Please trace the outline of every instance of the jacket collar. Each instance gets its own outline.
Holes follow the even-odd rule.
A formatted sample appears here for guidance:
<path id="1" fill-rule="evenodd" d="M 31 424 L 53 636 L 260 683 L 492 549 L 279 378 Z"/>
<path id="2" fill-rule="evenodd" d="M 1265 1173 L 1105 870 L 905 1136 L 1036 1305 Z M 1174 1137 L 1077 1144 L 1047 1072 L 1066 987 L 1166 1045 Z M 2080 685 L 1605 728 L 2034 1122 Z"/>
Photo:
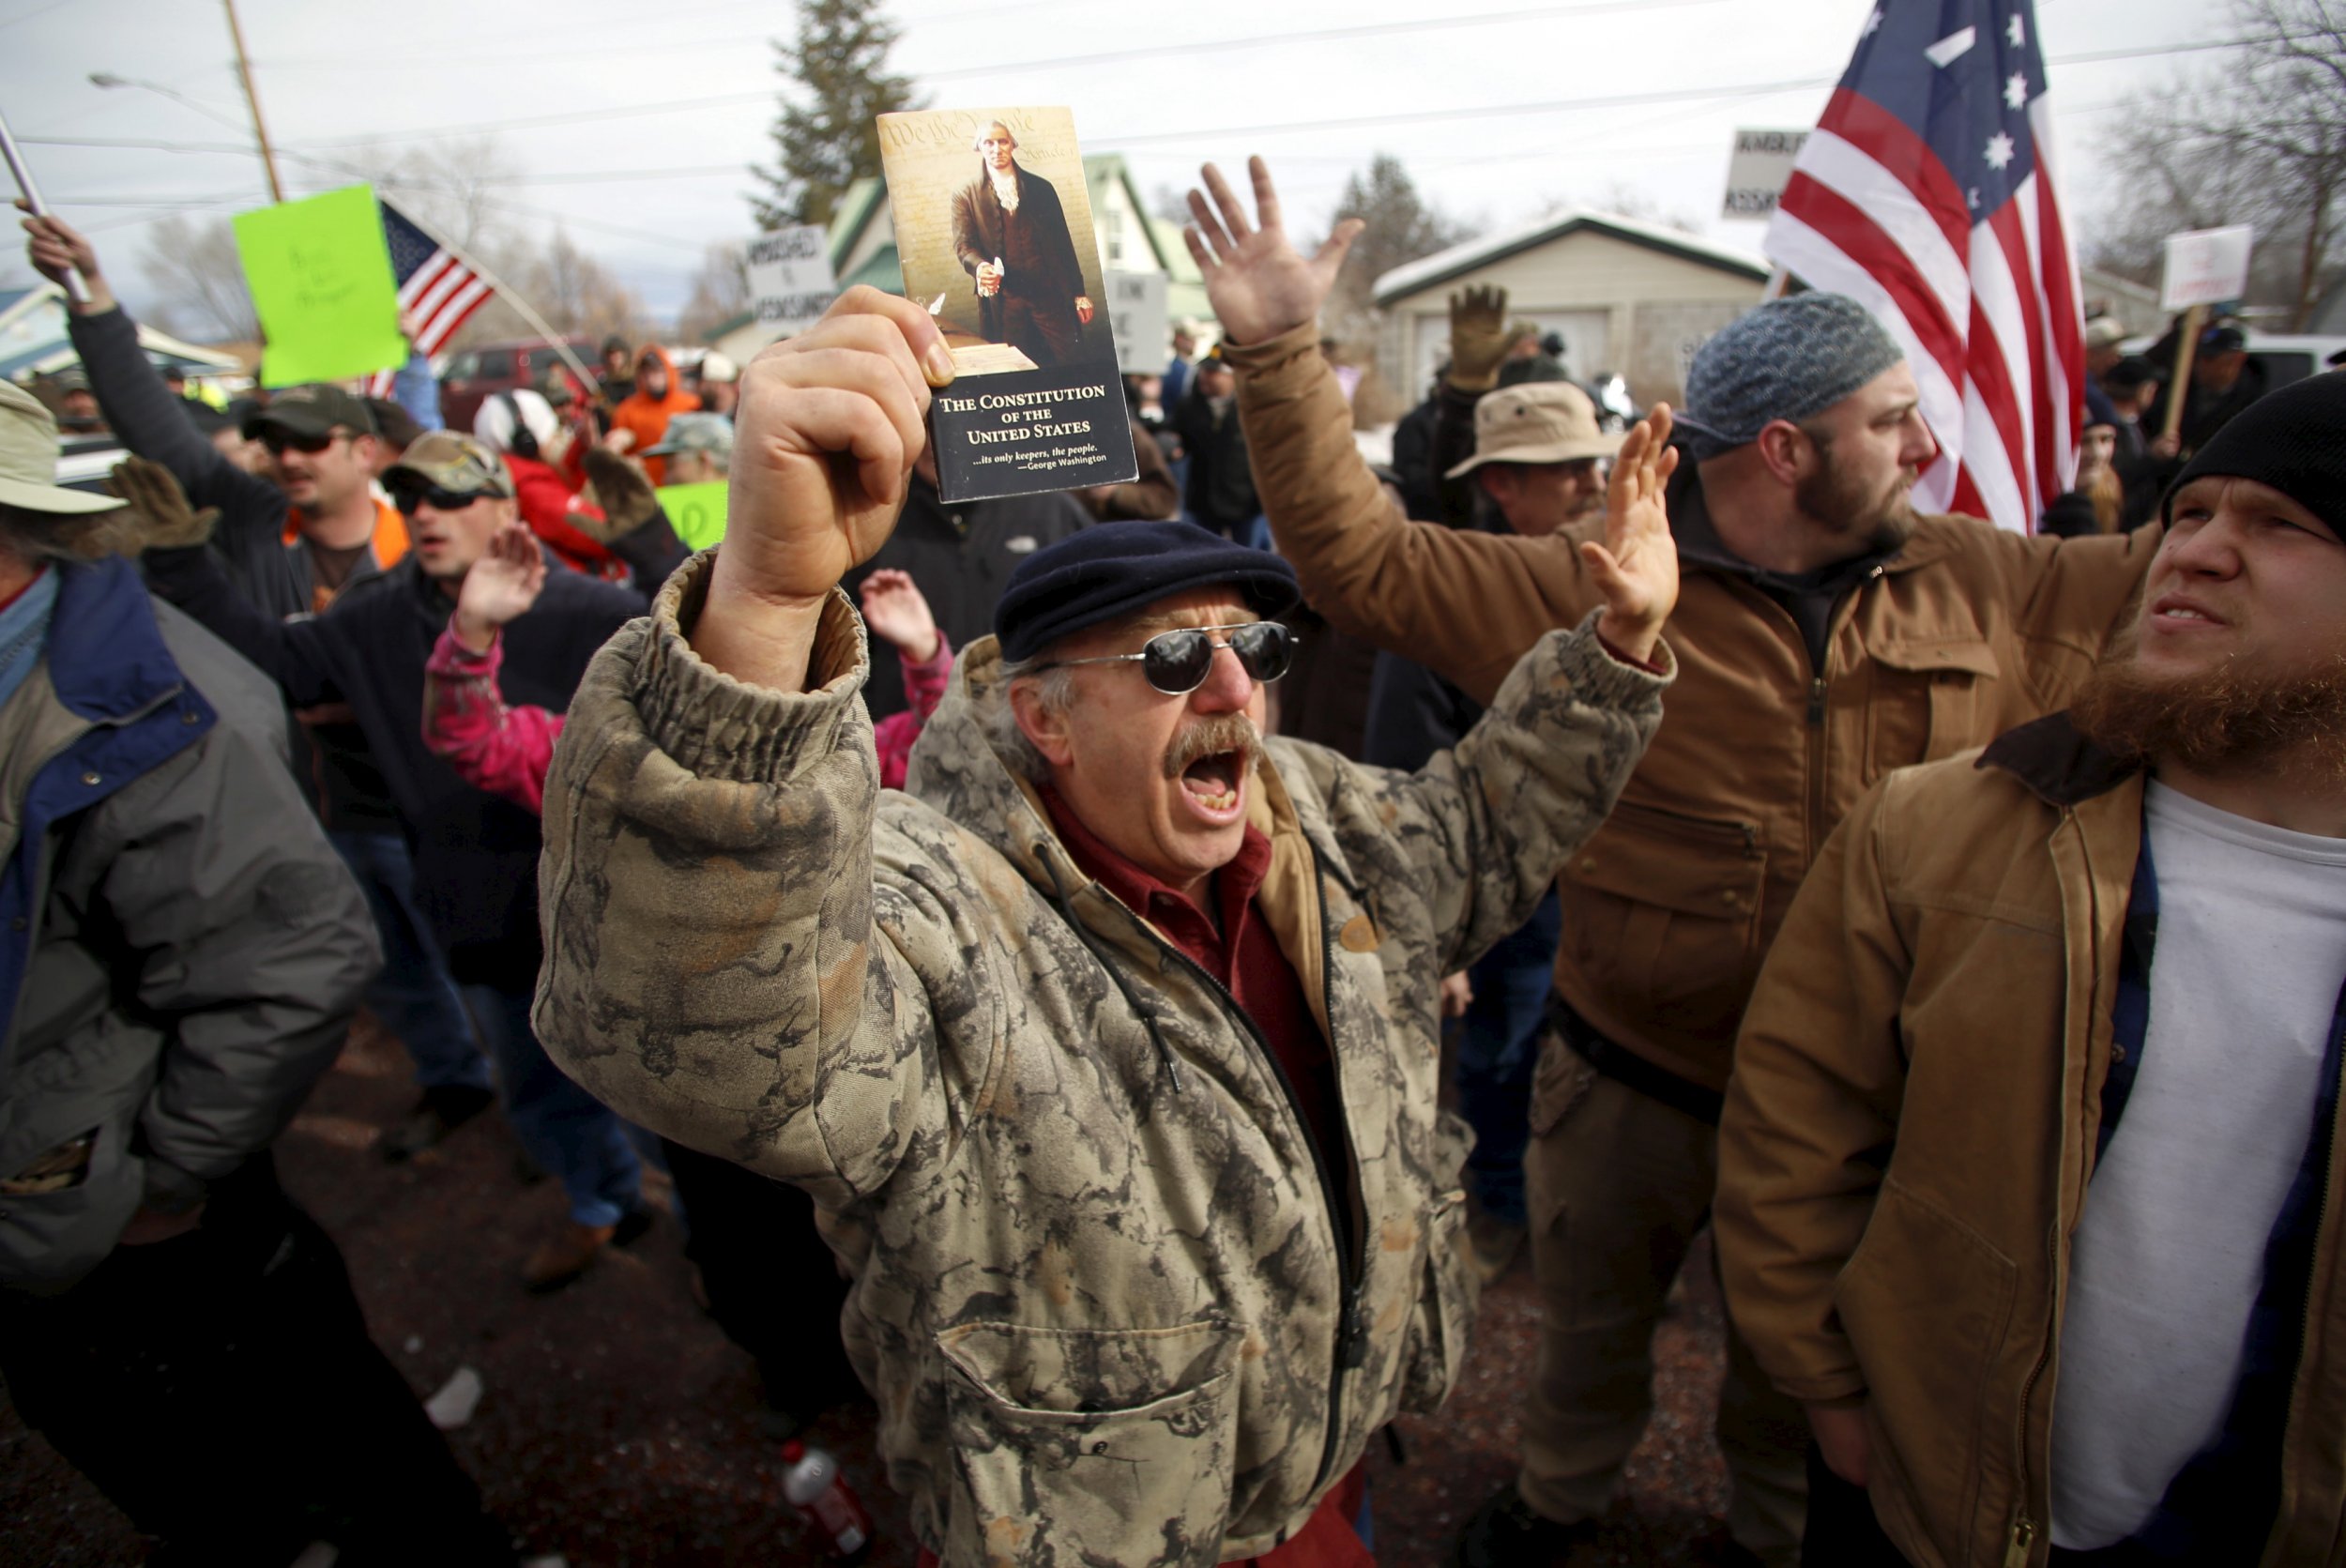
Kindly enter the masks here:
<path id="1" fill-rule="evenodd" d="M 1801 583 L 1746 562 L 1729 552 L 1718 539 L 1696 464 L 1686 460 L 1682 449 L 1682 461 L 1666 492 L 1667 510 L 1683 563 L 1737 577 L 1776 591 L 1813 591 L 1838 586 L 1854 587 L 1878 572 L 1900 573 L 1934 563 L 1949 554 L 1953 543 L 1946 528 L 1938 525 L 1958 521 L 1927 515 L 1898 550 L 1858 556 L 1843 564 L 1843 571 L 1821 583 Z"/>
<path id="2" fill-rule="evenodd" d="M 1027 883 L 1062 908 L 1067 918 L 1113 941 L 1125 940 L 1133 928 L 1115 912 L 1128 907 L 1082 868 L 1057 832 L 1034 785 L 1013 774 L 991 745 L 997 708 L 1005 702 L 998 642 L 989 634 L 970 644 L 958 659 L 946 694 L 924 727 L 906 778 L 906 790 L 1001 855 Z M 1264 756 L 1248 797 L 1247 821 L 1271 845 L 1271 860 L 1257 894 L 1257 905 L 1301 981 L 1315 1018 L 1332 1042 L 1323 910 L 1316 891 L 1322 864 L 1350 891 L 1339 857 L 1322 858 L 1327 821 L 1317 796 L 1293 794 L 1270 755 Z M 1133 919 L 1147 924 L 1146 908 L 1130 911 Z"/>
<path id="3" fill-rule="evenodd" d="M 1984 749 L 1974 765 L 1979 769 L 1996 768 L 2012 775 L 2041 799 L 2056 808 L 2069 808 L 2109 792 L 2142 771 L 2139 762 L 2121 758 L 2082 735 L 2064 709 L 2005 732 Z"/>
<path id="4" fill-rule="evenodd" d="M 49 678 L 59 703 L 92 723 L 118 724 L 136 718 L 178 692 L 186 681 L 165 644 L 136 568 L 119 556 L 90 563 L 68 563 L 58 568 L 57 598 L 49 636 Z"/>

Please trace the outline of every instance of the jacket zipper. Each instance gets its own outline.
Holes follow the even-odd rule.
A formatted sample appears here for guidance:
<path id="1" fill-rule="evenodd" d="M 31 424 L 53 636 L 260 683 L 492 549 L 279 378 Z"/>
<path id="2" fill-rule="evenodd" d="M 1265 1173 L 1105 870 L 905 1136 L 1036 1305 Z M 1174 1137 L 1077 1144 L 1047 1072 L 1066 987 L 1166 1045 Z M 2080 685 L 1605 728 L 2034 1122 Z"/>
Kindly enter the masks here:
<path id="1" fill-rule="evenodd" d="M 1294 1083 L 1253 1020 L 1226 987 L 1178 948 L 1157 936 L 1142 921 L 1152 941 L 1201 979 L 1242 1026 L 1271 1069 L 1310 1151 L 1327 1209 L 1338 1265 L 1340 1309 L 1333 1375 L 1330 1379 L 1328 1422 L 1321 1458 L 1311 1490 L 1317 1493 L 1328 1481 L 1339 1447 L 1342 1425 L 1344 1375 L 1364 1362 L 1364 1274 L 1348 1241 L 1343 1201 L 1327 1156 L 1303 1112 Z M 1333 951 L 1325 906 L 1323 871 L 1317 845 L 1312 845 L 1315 889 L 1323 949 L 1323 977 L 1333 974 Z M 1332 1068 L 1336 1066 L 1336 1046 L 1333 1039 L 1327 1043 Z M 1343 1117 L 1339 1083 L 1338 1112 Z"/>
<path id="2" fill-rule="evenodd" d="M 2033 1479 L 2029 1444 L 2029 1413 L 2034 1389 L 2049 1362 L 2057 1335 L 2057 1326 L 2049 1322 L 2045 1343 L 2020 1391 L 2018 1432 L 2019 1499 L 2005 1556 L 2003 1568 L 2024 1568 L 2030 1558 L 2038 1527 L 2030 1515 Z M 2047 1234 L 2048 1272 L 2057 1293 L 2059 1220 Z"/>
<path id="3" fill-rule="evenodd" d="M 1640 816 L 1649 816 L 1722 838 L 1731 835 L 1740 837 L 1746 858 L 1756 858 L 1759 854 L 1759 825 L 1750 822 L 1707 817 L 1638 801 L 1617 802 L 1613 814 L 1633 820 Z"/>

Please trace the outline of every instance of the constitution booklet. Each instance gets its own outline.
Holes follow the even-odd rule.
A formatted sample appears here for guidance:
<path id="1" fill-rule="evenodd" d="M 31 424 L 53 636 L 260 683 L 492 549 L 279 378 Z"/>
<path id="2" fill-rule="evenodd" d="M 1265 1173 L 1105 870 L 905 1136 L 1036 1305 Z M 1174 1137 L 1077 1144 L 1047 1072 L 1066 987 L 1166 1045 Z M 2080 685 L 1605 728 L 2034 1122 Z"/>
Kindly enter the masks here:
<path id="1" fill-rule="evenodd" d="M 1136 464 L 1085 177 L 1070 113 L 1061 107 L 891 113 L 877 119 L 883 171 L 907 296 L 935 316 L 955 358 L 957 379 L 932 396 L 930 431 L 942 499 L 949 503 L 1131 481 Z"/>

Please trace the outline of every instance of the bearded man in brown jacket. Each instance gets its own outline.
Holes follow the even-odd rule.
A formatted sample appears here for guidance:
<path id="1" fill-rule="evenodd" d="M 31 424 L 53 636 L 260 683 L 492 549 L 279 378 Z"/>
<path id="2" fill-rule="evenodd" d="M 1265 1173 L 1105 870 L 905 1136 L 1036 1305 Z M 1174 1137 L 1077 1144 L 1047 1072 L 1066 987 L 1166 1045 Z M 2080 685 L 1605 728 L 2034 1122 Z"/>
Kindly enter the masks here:
<path id="1" fill-rule="evenodd" d="M 2131 601 L 2157 535 L 2061 541 L 2002 532 L 1973 518 L 1916 515 L 1907 493 L 1936 449 L 1898 349 L 1851 300 L 1806 295 L 1760 307 L 1706 343 L 1690 371 L 1682 462 L 1668 500 L 1684 586 L 1668 631 L 1683 672 L 1663 723 L 1607 824 L 1566 866 L 1554 1014 L 1535 1079 L 1527 1168 L 1533 1261 L 1546 1302 L 1539 1363 L 1526 1405 L 1521 1475 L 1470 1522 L 1460 1554 L 1466 1564 L 1547 1561 L 1590 1537 L 1650 1411 L 1651 1334 L 1716 1184 L 1716 1124 L 1741 1016 L 1769 944 L 1820 845 L 1867 787 L 1891 769 L 1949 755 L 2067 703 Z M 1317 352 L 1315 318 L 1359 225 L 1348 220 L 1309 260 L 1287 243 L 1268 171 L 1252 161 L 1258 223 L 1211 166 L 1188 236 L 1225 332 L 1257 483 L 1277 544 L 1332 625 L 1422 662 L 1483 701 L 1542 632 L 1577 620 L 1596 601 L 1585 525 L 1533 540 L 1403 521 L 1354 452 L 1342 392 Z M 1729 1523 L 1738 1558 L 1793 1562 L 1803 1525 L 1806 1423 L 1732 1336 L 1718 1432 L 1733 1484 Z"/>
<path id="2" fill-rule="evenodd" d="M 1893 773 L 1836 830 L 1789 915 L 1749 1008 L 1722 1130 L 1716 1242 L 1730 1307 L 1765 1370 L 1810 1407 L 1821 1452 L 1809 1511 L 1808 1560 L 1822 1563 L 2149 1568 L 2153 1564 L 2335 1564 L 2346 1525 L 2346 1346 L 2337 1128 L 2346 1010 L 2346 376 L 2329 373 L 2270 394 L 2214 435 L 2178 477 L 2131 637 L 2067 710 L 2007 732 L 1978 754 Z"/>

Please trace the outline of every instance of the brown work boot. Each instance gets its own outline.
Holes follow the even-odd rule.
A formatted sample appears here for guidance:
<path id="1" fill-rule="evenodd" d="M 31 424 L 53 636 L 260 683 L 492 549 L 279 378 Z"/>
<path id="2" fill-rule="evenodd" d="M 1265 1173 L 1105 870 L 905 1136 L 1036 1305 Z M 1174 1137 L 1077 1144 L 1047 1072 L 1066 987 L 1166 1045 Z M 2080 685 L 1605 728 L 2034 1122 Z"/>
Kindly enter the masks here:
<path id="1" fill-rule="evenodd" d="M 532 1253 L 522 1271 L 525 1286 L 533 1293 L 550 1292 L 571 1283 L 586 1272 L 607 1245 L 627 1245 L 642 1236 L 653 1223 L 650 1210 L 639 1208 L 623 1216 L 617 1225 L 588 1226 L 571 1220 Z"/>

